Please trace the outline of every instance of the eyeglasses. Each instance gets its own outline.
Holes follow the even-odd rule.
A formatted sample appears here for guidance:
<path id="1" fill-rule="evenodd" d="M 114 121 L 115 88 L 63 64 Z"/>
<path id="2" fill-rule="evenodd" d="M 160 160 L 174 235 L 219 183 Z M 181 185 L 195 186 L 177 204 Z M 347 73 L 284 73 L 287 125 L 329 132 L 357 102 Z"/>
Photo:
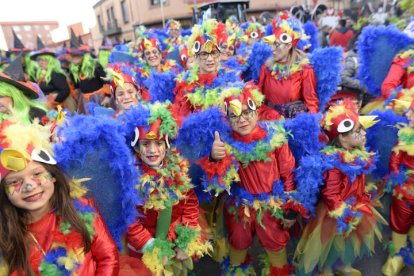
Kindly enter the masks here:
<path id="1" fill-rule="evenodd" d="M 232 52 L 234 52 L 235 48 L 235 47 L 231 45 L 229 46 L 226 44 L 222 44 L 221 47 L 222 50 L 228 50 Z"/>
<path id="2" fill-rule="evenodd" d="M 214 50 L 209 53 L 204 51 L 197 54 L 198 57 L 202 60 L 206 60 L 210 55 L 214 58 L 218 58 L 220 54 L 220 51 L 216 49 L 217 50 Z"/>
<path id="3" fill-rule="evenodd" d="M 248 109 L 244 111 L 239 115 L 241 116 L 237 116 L 233 114 L 228 116 L 228 118 L 231 124 L 238 123 L 239 123 L 241 118 L 243 117 L 243 119 L 250 121 L 255 113 L 255 111 L 250 109 Z"/>

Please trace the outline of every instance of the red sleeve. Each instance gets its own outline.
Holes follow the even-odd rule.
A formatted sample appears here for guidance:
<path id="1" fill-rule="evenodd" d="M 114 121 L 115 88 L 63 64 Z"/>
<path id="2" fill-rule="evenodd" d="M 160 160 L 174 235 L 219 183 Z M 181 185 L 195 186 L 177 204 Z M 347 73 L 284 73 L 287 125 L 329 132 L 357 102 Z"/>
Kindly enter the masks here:
<path id="1" fill-rule="evenodd" d="M 385 98 L 386 99 L 390 97 L 392 91 L 400 85 L 402 84 L 402 80 L 404 75 L 406 72 L 406 68 L 403 67 L 407 65 L 407 63 L 406 59 L 402 59 L 398 57 L 396 58 L 395 58 L 389 71 L 387 76 L 383 82 L 381 88 L 381 96 Z"/>
<path id="2" fill-rule="evenodd" d="M 108 230 L 102 218 L 98 215 L 94 221 L 94 228 L 95 232 L 94 237 L 92 243 L 91 251 L 93 255 L 96 262 L 96 275 L 118 275 L 119 269 L 119 261 L 118 250 L 115 243 L 110 235 Z"/>
<path id="3" fill-rule="evenodd" d="M 337 38 L 337 33 L 338 32 L 334 31 L 330 34 L 329 45 L 330 46 L 334 46 L 338 44 L 336 44 Z"/>
<path id="4" fill-rule="evenodd" d="M 265 93 L 263 93 L 265 78 L 266 80 L 266 73 L 267 69 L 266 65 L 263 65 L 261 68 L 259 75 L 258 86 L 262 92 L 263 95 Z"/>
<path id="5" fill-rule="evenodd" d="M 285 144 L 279 148 L 278 149 L 277 155 L 277 159 L 280 175 L 285 187 L 285 191 L 289 192 L 295 190 L 294 178 L 294 174 L 293 171 L 295 167 L 295 160 L 291 151 L 288 145 L 289 144 Z"/>
<path id="6" fill-rule="evenodd" d="M 137 218 L 137 221 L 128 227 L 127 236 L 128 243 L 134 247 L 137 251 L 141 250 L 148 241 L 153 237 L 149 231 L 144 227 L 140 218 Z"/>
<path id="7" fill-rule="evenodd" d="M 329 211 L 332 211 L 336 209 L 340 208 L 343 202 L 341 195 L 342 185 L 342 174 L 338 169 L 334 168 L 326 172 L 324 176 L 325 182 L 325 186 L 322 190 L 322 194 Z"/>
<path id="8" fill-rule="evenodd" d="M 199 204 L 198 199 L 193 189 L 191 189 L 187 191 L 187 195 L 185 199 L 181 200 L 180 205 L 182 209 L 182 225 L 185 226 L 194 227 L 194 228 L 198 226 L 199 210 Z"/>
<path id="9" fill-rule="evenodd" d="M 177 115 L 181 116 L 186 117 L 191 113 L 191 105 L 188 101 L 188 100 L 185 96 L 185 91 L 183 87 L 181 86 L 184 84 L 177 84 L 177 86 L 175 90 L 176 94 L 173 104 L 175 105 L 175 110 L 177 111 Z"/>
<path id="10" fill-rule="evenodd" d="M 303 76 L 302 83 L 302 96 L 305 104 L 311 113 L 317 113 L 319 109 L 319 101 L 316 90 L 316 77 L 313 68 L 310 66 L 305 66 L 302 75 Z"/>
<path id="11" fill-rule="evenodd" d="M 402 151 L 400 151 L 397 153 L 394 151 L 392 151 L 389 162 L 389 168 L 390 172 L 398 173 L 400 172 L 399 167 L 402 161 Z"/>
<path id="12" fill-rule="evenodd" d="M 259 120 L 262 121 L 269 121 L 280 120 L 281 117 L 279 113 L 274 109 L 265 104 L 262 104 L 258 109 Z"/>

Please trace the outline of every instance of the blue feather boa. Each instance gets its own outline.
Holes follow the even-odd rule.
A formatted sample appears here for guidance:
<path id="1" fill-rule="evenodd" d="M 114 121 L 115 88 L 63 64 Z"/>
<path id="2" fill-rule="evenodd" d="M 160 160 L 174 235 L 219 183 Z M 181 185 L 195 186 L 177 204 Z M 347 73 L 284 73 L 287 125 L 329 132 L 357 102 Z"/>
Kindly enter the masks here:
<path id="1" fill-rule="evenodd" d="M 232 130 L 226 121 L 220 107 L 212 107 L 203 111 L 192 113 L 186 118 L 178 132 L 178 138 L 173 142 L 185 158 L 194 161 L 206 156 L 209 156 L 214 139 L 214 131 L 218 131 L 222 139 L 226 139 Z"/>
<path id="2" fill-rule="evenodd" d="M 303 28 L 306 35 L 310 37 L 309 40 L 309 41 L 311 45 L 308 49 L 308 52 L 311 53 L 317 48 L 319 48 L 318 31 L 318 29 L 314 22 L 312 20 L 308 20 L 304 25 L 303 23 Z"/>
<path id="3" fill-rule="evenodd" d="M 245 82 L 252 80 L 253 80 L 257 83 L 259 79 L 260 71 L 262 66 L 265 64 L 266 60 L 272 56 L 272 52 L 271 47 L 267 44 L 263 42 L 259 41 L 261 42 L 256 42 L 253 44 L 251 52 L 247 60 L 247 66 L 244 70 L 243 74 Z"/>
<path id="4" fill-rule="evenodd" d="M 167 101 L 173 102 L 175 96 L 173 92 L 176 84 L 175 83 L 176 74 L 172 70 L 166 71 L 168 72 L 159 73 L 152 69 L 150 76 L 144 81 L 144 86 L 149 88 L 149 92 L 151 96 L 151 103 L 155 103 L 156 101 L 163 102 Z"/>
<path id="5" fill-rule="evenodd" d="M 317 91 L 319 102 L 319 110 L 322 111 L 325 109 L 326 104 L 330 101 L 330 97 L 336 93 L 339 84 L 341 80 L 340 76 L 341 68 L 341 60 L 343 56 L 343 47 L 326 47 L 324 48 L 318 48 L 314 50 L 310 56 L 310 61 L 313 66 L 314 71 L 316 76 L 317 84 Z"/>
<path id="6" fill-rule="evenodd" d="M 76 115 L 68 118 L 66 123 L 58 129 L 59 137 L 63 137 L 61 143 L 55 145 L 54 151 L 58 162 L 62 167 L 64 171 L 70 170 L 75 171 L 80 175 L 70 175 L 77 178 L 86 177 L 91 177 L 92 179 L 86 186 L 94 197 L 113 238 L 117 244 L 118 248 L 122 249 L 122 235 L 127 229 L 128 225 L 132 223 L 138 215 L 135 206 L 139 204 L 141 199 L 135 196 L 133 179 L 136 179 L 136 174 L 131 153 L 121 133 L 121 122 L 110 118 L 103 120 L 99 117 Z M 103 173 L 96 169 L 103 166 L 107 171 L 107 179 L 102 179 Z M 112 202 L 105 202 L 109 197 Z M 97 175 L 90 175 L 92 171 Z M 87 165 L 91 167 L 85 167 Z"/>
<path id="7" fill-rule="evenodd" d="M 361 34 L 358 38 L 358 52 L 360 65 L 358 73 L 358 77 L 363 85 L 367 87 L 369 93 L 376 97 L 380 96 L 381 86 L 388 73 L 394 58 L 398 53 L 410 44 L 414 43 L 414 40 L 410 38 L 399 30 L 395 25 L 390 25 L 386 26 L 368 26 L 364 28 Z"/>
<path id="8" fill-rule="evenodd" d="M 367 147 L 375 151 L 379 151 L 379 161 L 376 165 L 378 166 L 372 173 L 376 178 L 381 179 L 390 172 L 388 167 L 389 161 L 391 155 L 392 149 L 398 140 L 398 129 L 396 126 L 403 123 L 407 123 L 407 119 L 401 115 L 395 114 L 392 110 L 388 110 L 382 111 L 376 110 L 368 115 L 374 115 L 378 116 L 379 122 L 374 125 L 366 130 L 367 134 L 366 138 L 367 142 Z"/>

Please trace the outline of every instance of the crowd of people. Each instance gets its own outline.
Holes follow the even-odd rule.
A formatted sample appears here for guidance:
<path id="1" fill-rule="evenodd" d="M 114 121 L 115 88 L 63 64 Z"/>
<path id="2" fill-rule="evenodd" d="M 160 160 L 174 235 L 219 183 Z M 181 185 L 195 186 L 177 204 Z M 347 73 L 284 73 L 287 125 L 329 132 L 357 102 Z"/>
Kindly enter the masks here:
<path id="1" fill-rule="evenodd" d="M 128 44 L 102 45 L 97 54 L 71 32 L 70 46 L 58 51 L 46 47 L 39 37 L 36 51 L 25 48 L 16 35 L 14 46 L 2 60 L 0 86 L 0 275 L 188 275 L 203 257 L 209 256 L 219 263 L 223 275 L 255 275 L 253 264 L 260 259 L 248 253 L 256 236 L 264 251 L 262 275 L 362 275 L 353 265 L 356 260 L 374 253 L 375 242 L 389 243 L 389 257 L 382 267 L 383 275 L 398 275 L 406 264 L 413 264 L 414 214 L 414 101 L 413 38 L 394 26 L 374 25 L 367 21 L 352 30 L 345 18 L 340 19 L 337 28 L 328 32 L 316 22 L 309 21 L 304 24 L 287 12 L 279 12 L 267 26 L 254 22 L 239 23 L 232 18 L 223 23 L 210 18 L 183 31 L 179 21 L 169 19 L 164 29 L 138 27 L 136 41 Z M 370 62 L 369 56 L 390 56 L 388 64 Z M 392 230 L 390 242 L 382 240 L 383 228 Z"/>

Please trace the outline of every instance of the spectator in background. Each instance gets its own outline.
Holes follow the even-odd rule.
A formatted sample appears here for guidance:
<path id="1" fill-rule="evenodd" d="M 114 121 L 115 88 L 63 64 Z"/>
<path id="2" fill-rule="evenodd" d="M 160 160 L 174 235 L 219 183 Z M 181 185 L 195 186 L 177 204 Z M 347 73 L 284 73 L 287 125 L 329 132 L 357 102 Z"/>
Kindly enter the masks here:
<path id="1" fill-rule="evenodd" d="M 320 47 L 328 47 L 329 45 L 329 39 L 330 27 L 327 25 L 323 25 L 319 30 L 318 35 L 318 39 Z"/>
<path id="2" fill-rule="evenodd" d="M 344 52 L 348 52 L 348 44 L 350 40 L 353 35 L 353 31 L 347 28 L 346 25 L 347 22 L 346 19 L 340 19 L 337 28 L 331 33 L 330 38 L 329 45 L 332 46 L 340 46 L 344 48 Z"/>

